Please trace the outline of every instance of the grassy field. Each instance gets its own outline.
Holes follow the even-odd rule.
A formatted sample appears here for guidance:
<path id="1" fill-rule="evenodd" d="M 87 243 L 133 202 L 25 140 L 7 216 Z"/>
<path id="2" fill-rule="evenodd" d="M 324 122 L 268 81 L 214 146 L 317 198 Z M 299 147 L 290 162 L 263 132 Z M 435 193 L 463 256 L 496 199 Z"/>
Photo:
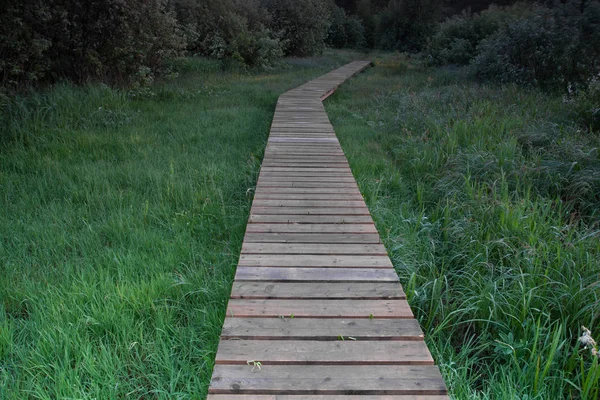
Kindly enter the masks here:
<path id="1" fill-rule="evenodd" d="M 319 58 L 288 61 L 284 67 L 262 72 L 221 71 L 217 63 L 193 59 L 180 64 L 180 77 L 140 91 L 119 91 L 96 85 L 77 89 L 64 84 L 46 92 L 0 102 L 0 399 L 204 398 L 236 262 L 275 102 L 280 93 L 362 55 L 336 52 Z M 600 337 L 600 138 L 582 124 L 581 108 L 562 97 L 511 86 L 486 86 L 470 80 L 464 69 L 422 70 L 401 56 L 377 56 L 376 67 L 350 81 L 327 101 L 328 112 L 437 361 L 455 399 L 598 399 L 599 361 L 577 341 L 585 326 Z"/>
<path id="2" fill-rule="evenodd" d="M 60 85 L 48 91 L 12 99 L 1 99 L 0 126 L 0 399 L 24 399 L 205 398 L 235 266 L 277 95 L 361 55 L 340 52 L 317 58 L 288 61 L 283 67 L 268 71 L 250 73 L 220 70 L 218 63 L 199 60 L 183 61 L 179 78 L 140 91 L 126 92 L 95 85 L 81 88 Z"/>
<path id="3" fill-rule="evenodd" d="M 426 334 L 427 342 L 455 399 L 599 399 L 600 368 L 596 357 L 578 341 L 587 326 L 596 338 L 600 337 L 600 136 L 586 128 L 580 105 L 561 96 L 513 86 L 482 85 L 470 79 L 466 69 L 421 70 L 402 56 L 388 56 L 376 59 L 376 67 L 347 83 L 327 101 L 326 108 L 416 314 Z"/>

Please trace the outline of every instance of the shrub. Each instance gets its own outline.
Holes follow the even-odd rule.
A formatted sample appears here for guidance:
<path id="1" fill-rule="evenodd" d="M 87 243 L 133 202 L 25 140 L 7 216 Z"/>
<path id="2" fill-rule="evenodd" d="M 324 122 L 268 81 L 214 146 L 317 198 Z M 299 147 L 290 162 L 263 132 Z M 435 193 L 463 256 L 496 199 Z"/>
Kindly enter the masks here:
<path id="1" fill-rule="evenodd" d="M 530 5 L 519 3 L 511 7 L 500 8 L 492 5 L 489 9 L 485 10 L 478 14 L 472 15 L 466 12 L 452 17 L 443 22 L 428 42 L 426 52 L 429 63 L 433 65 L 459 64 L 466 65 L 477 55 L 476 49 L 479 43 L 507 24 L 530 12 Z"/>
<path id="2" fill-rule="evenodd" d="M 264 7 L 256 1 L 226 0 L 206 0 L 201 2 L 190 0 L 175 0 L 174 5 L 178 18 L 183 27 L 188 43 L 188 50 L 193 54 L 220 59 L 232 59 L 249 66 L 266 66 L 274 64 L 282 57 L 284 43 L 267 27 L 269 16 Z"/>
<path id="3" fill-rule="evenodd" d="M 331 13 L 330 25 L 327 36 L 326 42 L 329 46 L 337 48 L 359 48 L 365 46 L 365 30 L 360 20 L 356 17 L 348 15 L 342 8 L 334 6 Z"/>
<path id="4" fill-rule="evenodd" d="M 0 29 L 0 76 L 4 85 L 29 84 L 66 78 L 80 83 L 94 78 L 115 82 L 128 83 L 142 72 L 146 79 L 161 70 L 165 60 L 176 55 L 182 50 L 184 43 L 175 18 L 167 9 L 166 0 L 97 0 L 83 1 L 35 0 L 26 4 L 16 4 L 7 8 L 3 14 Z"/>
<path id="5" fill-rule="evenodd" d="M 378 47 L 388 50 L 396 50 L 414 52 L 422 50 L 426 43 L 428 38 L 433 31 L 438 21 L 441 4 L 441 0 L 391 0 L 386 7 L 379 15 L 376 36 L 378 40 Z"/>
<path id="6" fill-rule="evenodd" d="M 277 32 L 285 44 L 285 55 L 296 56 L 306 56 L 320 53 L 323 49 L 325 40 L 329 26 L 329 15 L 328 8 L 323 0 L 263 0 L 267 10 L 271 16 L 271 21 L 269 26 L 273 31 Z"/>
<path id="7" fill-rule="evenodd" d="M 474 61 L 476 72 L 481 77 L 500 81 L 566 87 L 570 85 L 578 88 L 600 71 L 600 6 L 598 1 L 589 1 L 580 8 L 580 3 L 570 2 L 554 9 L 539 7 L 533 15 L 510 23 L 482 42 L 478 49 L 478 55 Z"/>

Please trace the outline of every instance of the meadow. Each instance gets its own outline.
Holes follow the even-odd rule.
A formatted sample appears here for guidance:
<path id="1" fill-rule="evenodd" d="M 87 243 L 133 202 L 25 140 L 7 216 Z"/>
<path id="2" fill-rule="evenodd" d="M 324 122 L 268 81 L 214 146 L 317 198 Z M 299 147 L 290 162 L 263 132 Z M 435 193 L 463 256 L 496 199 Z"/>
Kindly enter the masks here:
<path id="1" fill-rule="evenodd" d="M 274 107 L 279 94 L 365 54 L 327 51 L 323 57 L 286 60 L 283 65 L 264 71 L 235 70 L 204 59 L 179 60 L 179 76 L 142 89 L 128 91 L 95 84 L 77 87 L 62 83 L 47 90 L 1 99 L 0 130 L 0 399 L 126 398 L 203 399 L 206 394 L 225 309 Z M 584 326 L 599 337 L 600 253 L 600 138 L 587 127 L 578 102 L 561 95 L 512 85 L 481 84 L 470 77 L 467 68 L 424 68 L 416 61 L 396 54 L 374 54 L 375 67 L 345 83 L 325 105 L 435 359 L 440 365 L 453 399 L 598 399 L 600 372 L 597 358 L 579 342 Z"/>
<path id="2" fill-rule="evenodd" d="M 223 318 L 273 112 L 278 95 L 357 57 L 352 52 L 340 52 L 310 59 L 290 59 L 276 69 L 256 72 L 226 68 L 218 61 L 198 59 L 179 60 L 179 76 L 139 90 L 119 90 L 96 84 L 78 87 L 63 83 L 42 91 L 1 99 L 0 128 L 0 399 L 205 398 Z"/>
<path id="3" fill-rule="evenodd" d="M 586 347 L 579 339 L 588 327 L 596 338 L 600 332 L 600 137 L 586 125 L 586 110 L 575 100 L 559 94 L 511 85 L 483 84 L 472 79 L 468 67 L 420 68 L 419 63 L 404 56 L 376 57 L 375 68 L 346 84 L 326 102 L 326 108 L 359 185 L 421 325 L 432 354 L 441 368 L 453 399 L 599 399 L 600 370 L 593 344 Z"/>

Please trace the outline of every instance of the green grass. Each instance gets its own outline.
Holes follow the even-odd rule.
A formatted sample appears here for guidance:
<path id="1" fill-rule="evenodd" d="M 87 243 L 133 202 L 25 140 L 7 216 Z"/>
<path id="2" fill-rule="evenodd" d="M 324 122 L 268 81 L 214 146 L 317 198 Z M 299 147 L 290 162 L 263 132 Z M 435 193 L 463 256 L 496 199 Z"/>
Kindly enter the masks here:
<path id="1" fill-rule="evenodd" d="M 0 127 L 0 399 L 205 398 L 222 322 L 270 121 L 279 94 L 362 55 L 339 52 L 312 59 L 288 61 L 283 67 L 263 72 L 223 71 L 217 62 L 190 59 L 179 64 L 182 74 L 176 79 L 130 93 L 95 85 L 79 88 L 61 84 L 45 92 L 12 98 L 1 98 Z"/>
<path id="2" fill-rule="evenodd" d="M 600 137 L 582 124 L 581 108 L 555 95 L 513 86 L 482 85 L 470 79 L 466 69 L 423 70 L 403 57 L 388 55 L 377 58 L 376 67 L 347 83 L 325 103 L 328 113 L 409 298 L 411 304 L 424 329 L 429 346 L 455 399 L 599 399 L 599 359 L 577 342 L 585 325 L 598 340 L 600 331 Z"/>
<path id="3" fill-rule="evenodd" d="M 204 60 L 181 60 L 179 78 L 129 93 L 96 85 L 80 88 L 62 84 L 42 93 L 0 100 L 0 399 L 143 398 L 205 398 L 230 286 L 275 102 L 280 93 L 362 55 L 336 52 L 318 58 L 288 61 L 285 67 L 263 72 L 223 71 L 218 63 Z M 431 348 L 455 399 L 598 399 L 599 362 L 577 342 L 584 324 L 600 337 L 600 138 L 586 128 L 580 106 L 558 96 L 512 86 L 490 86 L 471 81 L 464 69 L 421 70 L 401 56 L 379 56 L 374 68 L 348 82 L 325 104 Z"/>

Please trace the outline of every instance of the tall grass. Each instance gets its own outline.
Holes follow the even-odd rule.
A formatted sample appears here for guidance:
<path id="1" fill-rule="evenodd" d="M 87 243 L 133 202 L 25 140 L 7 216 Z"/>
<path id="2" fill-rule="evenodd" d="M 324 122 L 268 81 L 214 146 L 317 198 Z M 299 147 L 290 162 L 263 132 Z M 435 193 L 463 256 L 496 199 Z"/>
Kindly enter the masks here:
<path id="1" fill-rule="evenodd" d="M 130 93 L 96 85 L 79 88 L 64 84 L 43 92 L 2 99 L 0 119 L 0 399 L 130 398 L 205 398 L 229 292 L 250 206 L 252 192 L 278 94 L 361 55 L 350 53 L 337 53 L 299 63 L 291 62 L 275 70 L 247 73 L 224 70 L 213 62 L 190 60 L 182 62 L 180 78 Z"/>
<path id="2" fill-rule="evenodd" d="M 375 68 L 344 86 L 326 102 L 327 110 L 408 295 L 411 304 L 424 329 L 430 349 L 441 367 L 453 399 L 598 399 L 600 374 L 598 359 L 578 341 L 584 326 L 591 329 L 593 337 L 600 338 L 600 157 L 600 137 L 579 123 L 578 107 L 554 95 L 518 87 L 481 85 L 470 80 L 462 68 L 423 70 L 401 57 L 387 55 L 377 60 Z"/>

